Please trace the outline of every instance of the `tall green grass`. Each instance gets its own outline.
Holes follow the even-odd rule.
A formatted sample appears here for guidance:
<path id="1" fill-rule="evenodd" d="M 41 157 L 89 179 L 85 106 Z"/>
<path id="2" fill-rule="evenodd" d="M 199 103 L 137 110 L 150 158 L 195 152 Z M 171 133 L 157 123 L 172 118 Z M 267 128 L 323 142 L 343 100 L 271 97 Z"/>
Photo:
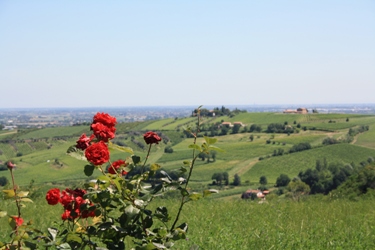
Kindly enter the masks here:
<path id="1" fill-rule="evenodd" d="M 300 202 L 294 202 L 278 198 L 274 199 L 262 204 L 249 201 L 242 201 L 238 198 L 230 201 L 218 199 L 208 199 L 187 203 L 182 212 L 180 223 L 185 222 L 189 225 L 188 235 L 186 240 L 177 241 L 173 249 L 189 249 L 194 246 L 199 246 L 199 249 L 230 249 L 234 250 L 241 249 L 375 249 L 375 220 L 374 213 L 375 199 L 365 199 L 355 202 L 344 200 L 330 200 L 321 196 L 316 196 Z M 54 221 L 61 222 L 60 216 L 63 211 L 61 206 L 48 206 L 43 197 L 38 197 L 21 212 L 26 221 L 32 218 L 34 227 L 46 231 L 47 227 L 52 226 Z M 175 213 L 179 207 L 176 199 L 156 199 L 149 208 L 153 210 L 158 206 L 167 206 L 171 214 Z M 0 240 L 6 240 L 11 231 L 6 218 L 0 218 Z M 3 200 L 0 204 L 0 209 L 9 211 L 9 214 L 16 214 L 14 203 Z M 133 247 L 132 241 L 127 240 L 127 249 Z"/>

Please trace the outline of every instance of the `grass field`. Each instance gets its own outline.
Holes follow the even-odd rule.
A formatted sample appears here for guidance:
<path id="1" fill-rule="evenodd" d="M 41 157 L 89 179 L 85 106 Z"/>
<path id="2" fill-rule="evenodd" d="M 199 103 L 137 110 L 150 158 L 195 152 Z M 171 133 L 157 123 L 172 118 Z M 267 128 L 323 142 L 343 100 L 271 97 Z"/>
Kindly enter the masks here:
<path id="1" fill-rule="evenodd" d="M 368 199 L 355 202 L 344 200 L 331 200 L 319 196 L 310 198 L 301 202 L 296 202 L 280 199 L 274 199 L 262 204 L 256 202 L 242 201 L 238 198 L 228 201 L 221 199 L 207 199 L 186 204 L 179 222 L 187 222 L 189 226 L 188 239 L 177 241 L 173 249 L 189 249 L 194 246 L 199 246 L 199 249 L 251 249 L 375 249 L 375 230 L 373 226 L 375 222 L 374 211 L 375 199 Z M 23 217 L 27 220 L 32 219 L 34 227 L 45 230 L 49 226 L 53 225 L 53 221 L 59 222 L 62 211 L 62 206 L 48 206 L 42 196 L 23 209 Z M 162 205 L 170 208 L 170 213 L 174 214 L 177 209 L 177 201 L 172 199 L 159 199 L 152 205 L 151 210 L 156 207 Z M 0 240 L 6 240 L 11 229 L 7 224 L 6 218 L 0 218 Z M 11 214 L 15 214 L 14 204 L 9 201 L 1 202 L 1 209 L 6 209 Z M 132 242 L 127 240 L 127 250 L 132 246 Z"/>

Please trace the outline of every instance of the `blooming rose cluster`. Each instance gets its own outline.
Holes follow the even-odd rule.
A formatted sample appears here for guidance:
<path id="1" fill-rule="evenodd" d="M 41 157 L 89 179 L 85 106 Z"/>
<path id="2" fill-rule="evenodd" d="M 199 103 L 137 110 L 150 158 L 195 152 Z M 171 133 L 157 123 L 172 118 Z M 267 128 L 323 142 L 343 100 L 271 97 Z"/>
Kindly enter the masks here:
<path id="1" fill-rule="evenodd" d="M 73 190 L 67 188 L 61 192 L 59 188 L 54 188 L 47 191 L 46 198 L 47 202 L 51 205 L 55 205 L 59 203 L 64 207 L 64 211 L 61 217 L 63 221 L 68 219 L 72 220 L 79 217 L 83 218 L 94 217 L 95 215 L 95 209 L 89 209 L 89 207 L 94 205 L 88 200 L 83 198 L 84 194 L 86 194 L 86 190 L 78 189 Z"/>
<path id="2" fill-rule="evenodd" d="M 77 141 L 76 148 L 83 150 L 85 150 L 85 155 L 88 161 L 95 165 L 101 165 L 109 161 L 109 153 L 108 148 L 106 144 L 109 140 L 114 138 L 116 129 L 115 126 L 117 122 L 115 117 L 110 116 L 109 114 L 103 113 L 98 113 L 94 116 L 92 124 L 90 126 L 93 133 L 89 138 L 86 134 L 82 134 L 81 136 Z"/>

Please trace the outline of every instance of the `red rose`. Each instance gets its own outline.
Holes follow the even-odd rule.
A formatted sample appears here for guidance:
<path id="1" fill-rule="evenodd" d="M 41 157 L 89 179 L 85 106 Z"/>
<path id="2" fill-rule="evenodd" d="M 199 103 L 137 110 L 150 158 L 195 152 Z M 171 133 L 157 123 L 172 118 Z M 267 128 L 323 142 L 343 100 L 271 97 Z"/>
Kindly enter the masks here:
<path id="1" fill-rule="evenodd" d="M 114 127 L 117 122 L 115 117 L 113 117 L 106 113 L 99 113 L 99 112 L 94 116 L 93 120 L 93 124 L 98 123 L 100 123 L 108 127 Z"/>
<path id="2" fill-rule="evenodd" d="M 20 227 L 23 223 L 24 222 L 23 218 L 16 216 L 12 216 L 10 217 L 14 220 L 15 224 L 16 227 Z"/>
<path id="3" fill-rule="evenodd" d="M 157 145 L 160 140 L 161 142 L 161 138 L 155 133 L 151 131 L 148 132 L 144 134 L 144 139 L 147 144 L 151 144 L 156 143 Z"/>
<path id="4" fill-rule="evenodd" d="M 88 147 L 85 152 L 85 155 L 88 161 L 95 165 L 101 165 L 109 161 L 109 153 L 107 145 L 102 141 L 99 142 L 94 144 L 93 144 Z"/>
<path id="5" fill-rule="evenodd" d="M 57 188 L 53 188 L 55 189 L 51 189 L 47 192 L 46 197 L 46 199 L 49 205 L 54 205 L 58 204 L 61 200 L 60 190 Z"/>
<path id="6" fill-rule="evenodd" d="M 108 172 L 111 174 L 115 174 L 118 173 L 118 169 L 122 167 L 123 166 L 125 167 L 127 165 L 125 161 L 121 160 L 116 160 L 118 161 L 113 162 L 111 166 L 108 168 Z M 123 174 L 122 171 L 121 174 Z"/>
<path id="7" fill-rule="evenodd" d="M 65 209 L 71 209 L 72 205 L 73 204 L 71 204 L 74 199 L 73 195 L 72 195 L 68 192 L 66 192 L 70 190 L 67 189 L 67 191 L 62 191 L 61 201 L 60 199 L 60 201 L 62 205 L 63 205 Z"/>
<path id="8" fill-rule="evenodd" d="M 64 220 L 67 220 L 70 216 L 70 211 L 69 210 L 65 210 L 61 217 L 63 221 Z"/>
<path id="9" fill-rule="evenodd" d="M 99 140 L 103 140 L 104 142 L 108 142 L 109 139 L 113 139 L 115 136 L 116 127 L 109 127 L 101 123 L 96 123 L 91 125 L 91 129 L 92 129 L 94 134 Z"/>
<path id="10" fill-rule="evenodd" d="M 93 134 L 91 137 L 87 137 L 85 133 L 83 134 L 82 134 L 80 138 L 76 141 L 77 145 L 76 143 L 76 148 L 83 150 L 84 150 L 89 146 L 91 141 L 94 137 Z"/>

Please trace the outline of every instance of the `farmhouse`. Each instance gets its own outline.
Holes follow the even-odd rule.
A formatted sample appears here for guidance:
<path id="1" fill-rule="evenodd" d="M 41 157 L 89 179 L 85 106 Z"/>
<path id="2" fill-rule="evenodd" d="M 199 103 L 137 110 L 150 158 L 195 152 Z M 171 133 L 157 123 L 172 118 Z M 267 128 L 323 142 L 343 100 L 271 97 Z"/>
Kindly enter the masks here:
<path id="1" fill-rule="evenodd" d="M 270 193 L 268 192 L 270 191 L 266 190 L 262 191 L 257 189 L 255 190 L 250 189 L 246 191 L 241 195 L 242 200 L 243 199 L 248 199 L 252 198 L 252 196 L 256 195 L 257 198 L 261 199 L 265 199 L 265 196 Z"/>
<path id="2" fill-rule="evenodd" d="M 230 122 L 223 122 L 222 121 L 221 126 L 232 127 L 233 127 L 233 124 Z"/>
<path id="3" fill-rule="evenodd" d="M 283 111 L 283 113 L 296 114 L 307 114 L 308 112 L 309 111 L 305 108 L 298 108 L 295 110 L 291 109 L 287 109 Z"/>

